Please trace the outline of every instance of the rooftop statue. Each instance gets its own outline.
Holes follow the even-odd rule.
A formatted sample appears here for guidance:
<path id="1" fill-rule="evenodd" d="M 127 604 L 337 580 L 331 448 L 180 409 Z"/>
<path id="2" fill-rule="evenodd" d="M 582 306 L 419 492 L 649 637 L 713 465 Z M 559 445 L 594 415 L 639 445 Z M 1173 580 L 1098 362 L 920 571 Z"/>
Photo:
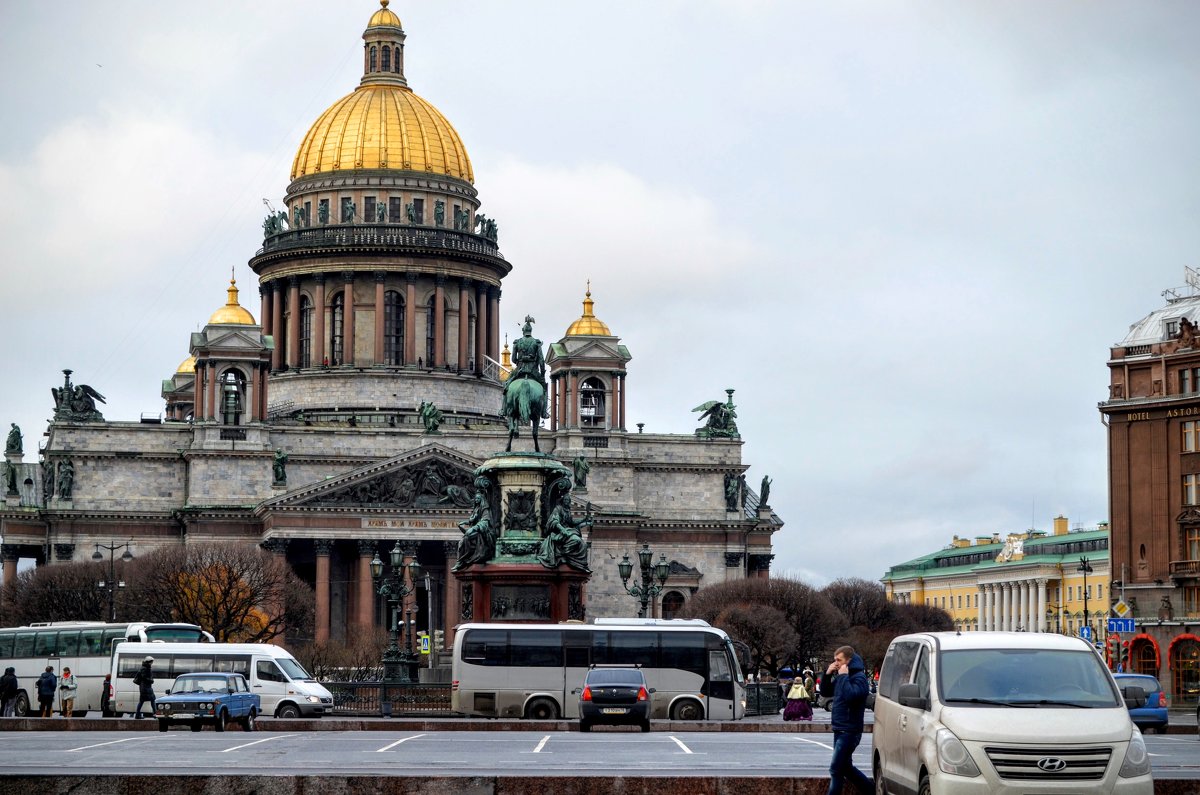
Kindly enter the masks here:
<path id="1" fill-rule="evenodd" d="M 418 410 L 418 414 L 424 426 L 426 434 L 434 434 L 439 432 L 439 427 L 443 421 L 443 413 L 431 402 L 423 401 Z"/>
<path id="2" fill-rule="evenodd" d="M 695 432 L 698 437 L 705 438 L 735 438 L 740 436 L 735 420 L 737 416 L 735 406 L 732 401 L 733 389 L 726 389 L 727 395 L 727 401 L 723 403 L 719 401 L 708 401 L 693 409 L 693 412 L 702 412 L 700 419 L 706 420 L 706 424 Z"/>
<path id="3" fill-rule="evenodd" d="M 509 438 L 506 451 L 511 451 L 512 440 L 517 437 L 521 426 L 530 424 L 535 450 L 540 451 L 538 444 L 538 429 L 541 420 L 548 417 L 546 367 L 541 340 L 532 337 L 532 324 L 537 321 L 527 315 L 522 330 L 524 334 L 513 343 L 513 370 L 505 384 L 500 414 L 508 420 Z"/>
<path id="4" fill-rule="evenodd" d="M 11 423 L 11 429 L 8 434 L 7 437 L 5 450 L 6 454 L 21 454 L 23 451 L 23 444 L 21 431 L 15 423 Z"/>
<path id="5" fill-rule="evenodd" d="M 764 475 L 761 482 L 759 505 L 761 507 L 769 507 L 768 499 L 772 482 L 772 479 L 765 475 Z"/>
<path id="6" fill-rule="evenodd" d="M 56 407 L 54 417 L 54 421 L 83 422 L 92 422 L 103 421 L 103 416 L 96 408 L 96 401 L 105 402 L 105 397 L 88 385 L 72 385 L 70 378 L 72 370 L 64 369 L 64 386 L 60 388 L 51 388 Z"/>

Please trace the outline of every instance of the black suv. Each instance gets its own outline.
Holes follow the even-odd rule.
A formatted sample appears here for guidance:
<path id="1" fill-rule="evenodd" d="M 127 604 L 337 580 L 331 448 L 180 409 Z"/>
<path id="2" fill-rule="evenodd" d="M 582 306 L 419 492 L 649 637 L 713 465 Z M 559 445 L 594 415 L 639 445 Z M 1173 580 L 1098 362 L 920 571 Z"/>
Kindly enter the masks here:
<path id="1" fill-rule="evenodd" d="M 586 675 L 579 696 L 580 731 L 588 732 L 594 724 L 623 725 L 638 725 L 644 733 L 650 731 L 651 694 L 655 691 L 648 687 L 642 670 L 630 667 L 594 667 Z"/>

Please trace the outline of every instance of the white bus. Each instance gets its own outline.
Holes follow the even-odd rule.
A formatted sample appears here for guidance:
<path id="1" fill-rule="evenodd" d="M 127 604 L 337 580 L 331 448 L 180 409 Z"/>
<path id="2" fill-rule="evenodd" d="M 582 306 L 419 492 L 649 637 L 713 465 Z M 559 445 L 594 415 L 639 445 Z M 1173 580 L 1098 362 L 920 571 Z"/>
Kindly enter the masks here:
<path id="1" fill-rule="evenodd" d="M 626 619 L 598 619 L 592 624 L 464 624 L 456 628 L 453 652 L 451 702 L 453 711 L 464 715 L 539 719 L 578 718 L 578 690 L 590 665 L 640 665 L 652 689 L 651 718 L 681 720 L 736 720 L 745 716 L 745 682 L 732 644 L 725 632 L 700 620 Z"/>
<path id="2" fill-rule="evenodd" d="M 122 643 L 114 653 L 111 664 L 112 683 L 114 688 L 114 711 L 129 712 L 135 711 L 139 700 L 139 688 L 132 679 L 148 656 L 153 658 L 151 669 L 155 680 L 153 690 L 159 696 L 172 688 L 175 678 L 184 673 L 203 672 L 231 672 L 243 674 L 251 692 L 261 696 L 262 715 L 289 718 L 330 714 L 333 708 L 333 695 L 309 675 L 296 659 L 282 647 L 263 643 Z"/>
<path id="3" fill-rule="evenodd" d="M 199 641 L 212 642 L 213 636 L 196 625 L 177 623 L 130 622 L 112 624 L 88 621 L 36 623 L 21 627 L 0 629 L 0 670 L 13 666 L 20 686 L 14 714 L 24 716 L 36 711 L 37 699 L 36 680 L 49 665 L 57 677 L 64 667 L 70 667 L 79 684 L 73 714 L 79 716 L 90 710 L 100 710 L 104 676 L 110 673 L 113 647 L 123 642 Z"/>

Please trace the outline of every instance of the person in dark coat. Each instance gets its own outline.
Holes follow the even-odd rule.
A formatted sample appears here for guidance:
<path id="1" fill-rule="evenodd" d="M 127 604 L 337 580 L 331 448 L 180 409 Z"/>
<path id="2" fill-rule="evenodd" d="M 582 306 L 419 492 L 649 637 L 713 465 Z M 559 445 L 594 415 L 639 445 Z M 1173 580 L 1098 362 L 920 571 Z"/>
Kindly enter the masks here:
<path id="1" fill-rule="evenodd" d="M 53 666 L 47 666 L 37 681 L 37 688 L 40 711 L 40 717 L 52 718 L 54 701 L 57 688 L 57 678 L 53 672 Z"/>
<path id="2" fill-rule="evenodd" d="M 154 681 L 152 670 L 153 657 L 145 657 L 141 669 L 134 675 L 133 682 L 139 686 L 139 700 L 135 712 L 135 718 L 142 718 L 142 706 L 145 702 L 149 702 L 151 715 L 155 712 L 156 707 L 153 687 Z"/>
<path id="3" fill-rule="evenodd" d="M 832 731 L 834 736 L 834 750 L 830 765 L 830 781 L 828 795 L 840 795 L 847 780 L 860 792 L 874 792 L 874 782 L 854 766 L 852 756 L 862 737 L 867 696 L 870 690 L 863 661 L 851 646 L 842 646 L 835 651 L 834 659 L 821 680 L 820 688 L 822 696 L 833 697 L 830 706 Z"/>
<path id="4" fill-rule="evenodd" d="M 0 703 L 2 703 L 2 713 L 3 717 L 13 717 L 15 712 L 15 705 L 19 689 L 19 684 L 15 672 L 15 668 L 10 666 L 6 668 L 4 675 L 0 677 Z"/>
<path id="5" fill-rule="evenodd" d="M 109 717 L 111 714 L 111 674 L 106 674 L 103 681 L 100 702 L 102 717 Z"/>

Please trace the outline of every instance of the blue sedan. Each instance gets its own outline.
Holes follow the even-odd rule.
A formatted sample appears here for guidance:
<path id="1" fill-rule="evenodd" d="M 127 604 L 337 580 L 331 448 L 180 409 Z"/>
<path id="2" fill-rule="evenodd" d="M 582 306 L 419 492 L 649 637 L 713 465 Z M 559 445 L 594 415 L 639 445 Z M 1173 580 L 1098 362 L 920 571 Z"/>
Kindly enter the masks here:
<path id="1" fill-rule="evenodd" d="M 1113 675 L 1119 688 L 1134 686 L 1142 688 L 1146 694 L 1146 703 L 1143 707 L 1130 708 L 1130 717 L 1143 733 L 1151 729 L 1164 730 L 1169 721 L 1167 698 L 1156 677 L 1150 675 L 1118 673 Z"/>

